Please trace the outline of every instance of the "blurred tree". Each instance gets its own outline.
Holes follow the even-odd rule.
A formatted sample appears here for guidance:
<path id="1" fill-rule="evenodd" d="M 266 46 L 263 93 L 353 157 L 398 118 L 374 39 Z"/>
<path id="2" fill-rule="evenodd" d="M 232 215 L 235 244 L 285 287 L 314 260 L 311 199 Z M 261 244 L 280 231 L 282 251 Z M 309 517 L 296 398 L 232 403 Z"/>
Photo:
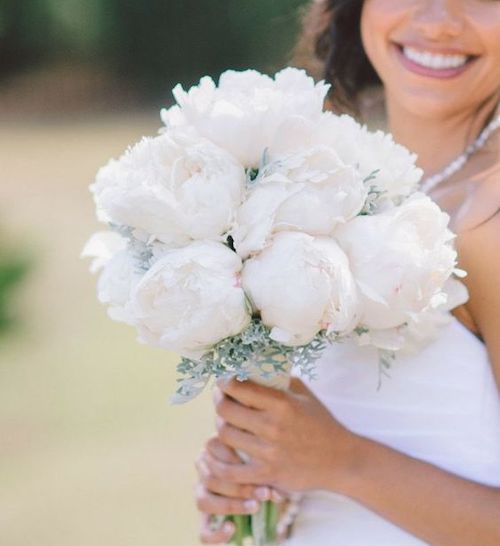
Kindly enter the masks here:
<path id="1" fill-rule="evenodd" d="M 50 41 L 47 37 L 49 14 L 45 0 L 24 0 L 20 2 L 13 0 L 0 0 L 0 74 L 5 74 L 30 64 L 42 61 L 47 54 Z"/>
<path id="2" fill-rule="evenodd" d="M 70 60 L 77 58 L 88 58 L 98 53 L 102 43 L 101 36 L 103 31 L 101 10 L 103 5 L 103 0 L 21 0 L 0 0 L 0 75 L 54 58 L 66 58 Z"/>
<path id="3" fill-rule="evenodd" d="M 150 93 L 164 92 L 178 81 L 187 84 L 195 83 L 204 74 L 216 75 L 228 68 L 242 69 L 251 67 L 268 71 L 274 70 L 285 62 L 294 42 L 298 23 L 298 9 L 305 0 L 283 0 L 277 3 L 266 0 L 176 0 L 150 0 L 144 3 L 133 0 L 108 0 L 105 15 L 107 22 L 107 48 L 119 71 L 143 82 Z"/>
<path id="4" fill-rule="evenodd" d="M 57 52 L 57 56 L 80 57 L 87 58 L 98 55 L 102 46 L 103 24 L 102 11 L 106 4 L 106 0 L 38 0 L 44 2 L 50 18 L 51 30 L 50 40 L 52 44 L 52 54 Z"/>
<path id="5" fill-rule="evenodd" d="M 105 67 L 112 72 L 124 76 L 140 86 L 146 94 L 155 97 L 161 96 L 178 81 L 187 84 L 195 83 L 204 74 L 216 75 L 227 68 L 254 68 L 271 71 L 285 63 L 295 38 L 298 20 L 298 9 L 306 0 L 282 0 L 277 2 L 263 0 L 141 0 L 0 0 L 0 76 L 15 68 L 21 68 L 30 63 L 43 62 L 49 59 L 85 60 Z"/>

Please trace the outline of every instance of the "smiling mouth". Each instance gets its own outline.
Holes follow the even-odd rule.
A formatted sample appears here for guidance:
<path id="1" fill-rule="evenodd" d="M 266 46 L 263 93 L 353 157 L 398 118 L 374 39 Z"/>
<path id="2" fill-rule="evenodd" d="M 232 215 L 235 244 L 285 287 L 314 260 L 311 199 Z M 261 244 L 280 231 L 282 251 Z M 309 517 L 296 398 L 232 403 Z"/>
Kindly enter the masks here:
<path id="1" fill-rule="evenodd" d="M 394 42 L 393 44 L 397 51 L 398 55 L 403 63 L 408 69 L 421 75 L 450 77 L 458 74 L 462 72 L 474 61 L 479 57 L 475 55 L 456 53 L 439 53 L 421 49 L 406 45 L 399 44 Z"/>
<path id="2" fill-rule="evenodd" d="M 460 54 L 449 55 L 437 54 L 421 51 L 404 45 L 401 49 L 404 56 L 413 62 L 427 68 L 432 68 L 438 70 L 443 69 L 458 68 L 465 65 L 471 57 L 466 55 Z"/>

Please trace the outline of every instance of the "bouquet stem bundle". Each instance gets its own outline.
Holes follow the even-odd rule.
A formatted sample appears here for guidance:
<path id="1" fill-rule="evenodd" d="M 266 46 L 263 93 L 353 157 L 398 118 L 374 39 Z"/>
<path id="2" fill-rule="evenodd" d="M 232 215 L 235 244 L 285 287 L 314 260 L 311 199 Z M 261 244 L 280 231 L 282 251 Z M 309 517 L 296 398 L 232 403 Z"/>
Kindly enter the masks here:
<path id="1" fill-rule="evenodd" d="M 245 546 L 245 540 L 252 539 L 253 546 L 270 546 L 276 543 L 277 537 L 277 530 L 279 519 L 279 506 L 275 503 L 271 501 L 267 501 L 261 504 L 260 511 L 253 515 L 237 515 L 229 516 L 225 519 L 234 523 L 235 531 L 231 542 L 237 546 Z"/>
<path id="2" fill-rule="evenodd" d="M 276 543 L 278 533 L 277 529 L 279 521 L 280 508 L 275 502 L 266 501 L 261 504 L 259 511 L 255 514 L 249 515 L 230 515 L 225 519 L 233 522 L 235 526 L 235 532 L 232 542 L 237 546 L 242 546 L 252 538 L 252 546 L 270 546 Z M 286 355 L 282 353 L 276 353 L 271 349 L 260 355 L 255 355 L 254 359 L 249 364 L 249 379 L 259 384 L 281 390 L 288 390 L 290 384 L 292 364 Z M 266 362 L 269 367 L 280 371 L 267 377 L 262 376 L 262 362 Z M 244 453 L 239 453 L 242 460 L 247 461 L 249 457 Z"/>

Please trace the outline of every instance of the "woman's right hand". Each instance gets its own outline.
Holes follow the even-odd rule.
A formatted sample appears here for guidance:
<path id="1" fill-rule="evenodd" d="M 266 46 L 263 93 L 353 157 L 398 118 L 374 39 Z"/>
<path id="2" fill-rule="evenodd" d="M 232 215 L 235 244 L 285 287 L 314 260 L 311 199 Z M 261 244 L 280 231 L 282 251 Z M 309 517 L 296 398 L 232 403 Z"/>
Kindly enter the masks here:
<path id="1" fill-rule="evenodd" d="M 222 443 L 217 437 L 212 437 L 207 443 L 204 450 L 198 459 L 196 465 L 199 476 L 199 481 L 196 488 L 196 494 L 197 506 L 202 514 L 202 525 L 200 535 L 201 542 L 205 544 L 217 544 L 229 542 L 235 530 L 233 522 L 228 521 L 214 528 L 213 523 L 213 516 L 223 516 L 231 514 L 235 515 L 240 514 L 246 515 L 256 513 L 260 506 L 260 502 L 271 500 L 275 502 L 283 502 L 283 496 L 271 488 L 246 484 L 240 485 L 223 481 L 216 477 L 210 472 L 208 462 L 213 461 L 229 464 L 241 464 L 241 460 L 235 451 Z"/>

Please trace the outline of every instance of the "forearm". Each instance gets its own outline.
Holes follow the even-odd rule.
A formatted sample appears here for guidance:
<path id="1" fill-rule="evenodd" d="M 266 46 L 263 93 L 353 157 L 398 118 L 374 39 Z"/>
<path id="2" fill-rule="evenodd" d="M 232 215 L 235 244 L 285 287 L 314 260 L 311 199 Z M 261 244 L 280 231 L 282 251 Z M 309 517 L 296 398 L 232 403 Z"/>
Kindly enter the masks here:
<path id="1" fill-rule="evenodd" d="M 342 493 L 356 500 L 388 520 L 434 546 L 498 546 L 500 542 L 500 489 L 486 486 L 466 480 L 398 452 L 381 444 L 363 438 L 355 437 L 351 460 L 340 486 Z M 334 491 L 339 491 L 338 476 L 333 484 L 329 484 Z"/>

